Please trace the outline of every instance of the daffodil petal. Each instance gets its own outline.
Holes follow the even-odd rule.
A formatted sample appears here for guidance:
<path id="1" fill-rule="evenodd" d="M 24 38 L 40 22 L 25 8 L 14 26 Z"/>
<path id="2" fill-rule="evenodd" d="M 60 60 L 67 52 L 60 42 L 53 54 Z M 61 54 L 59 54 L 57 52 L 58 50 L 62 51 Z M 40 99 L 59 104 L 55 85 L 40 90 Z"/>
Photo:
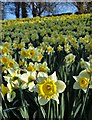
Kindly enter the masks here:
<path id="1" fill-rule="evenodd" d="M 53 74 L 49 76 L 50 79 L 55 81 L 56 83 L 57 79 L 56 72 L 53 73 Z"/>
<path id="2" fill-rule="evenodd" d="M 63 81 L 59 80 L 58 79 L 56 83 L 57 87 L 57 91 L 60 93 L 61 93 L 65 90 L 66 86 L 66 85 Z"/>
<path id="3" fill-rule="evenodd" d="M 79 82 L 75 82 L 73 86 L 73 89 L 81 89 L 81 88 L 78 83 Z"/>
<path id="4" fill-rule="evenodd" d="M 28 81 L 29 74 L 25 73 L 23 74 L 19 77 L 22 81 L 23 81 L 27 83 Z"/>
<path id="5" fill-rule="evenodd" d="M 43 72 L 39 72 L 37 76 L 37 81 L 38 83 L 43 82 L 41 81 L 45 79 L 49 77 L 48 76 L 47 74 Z"/>
<path id="6" fill-rule="evenodd" d="M 86 94 L 87 89 L 82 89 Z"/>
<path id="7" fill-rule="evenodd" d="M 29 89 L 29 91 L 32 91 L 32 89 L 35 85 L 34 82 L 30 82 L 28 85 Z"/>
<path id="8" fill-rule="evenodd" d="M 78 81 L 79 77 L 80 76 L 74 76 L 72 77 L 76 80 L 74 81 Z"/>
<path id="9" fill-rule="evenodd" d="M 80 72 L 79 76 L 82 77 L 90 79 L 90 75 L 88 74 L 87 70 L 84 70 Z"/>
<path id="10" fill-rule="evenodd" d="M 49 100 L 50 99 L 46 99 L 42 97 L 38 96 L 38 100 L 40 105 L 45 105 Z"/>
<path id="11" fill-rule="evenodd" d="M 58 105 L 59 103 L 59 99 L 58 98 L 59 94 L 56 94 L 51 98 L 57 102 Z"/>
<path id="12" fill-rule="evenodd" d="M 9 82 L 10 78 L 11 77 L 5 76 L 3 76 L 5 80 L 5 81 Z"/>
<path id="13" fill-rule="evenodd" d="M 38 86 L 34 85 L 36 86 L 33 86 L 32 91 L 37 92 L 39 92 Z"/>
<path id="14" fill-rule="evenodd" d="M 13 69 L 8 69 L 8 72 L 12 75 L 10 76 L 14 76 L 15 73 Z"/>
<path id="15" fill-rule="evenodd" d="M 90 87 L 88 88 L 91 88 L 92 90 L 92 84 L 88 86 Z"/>

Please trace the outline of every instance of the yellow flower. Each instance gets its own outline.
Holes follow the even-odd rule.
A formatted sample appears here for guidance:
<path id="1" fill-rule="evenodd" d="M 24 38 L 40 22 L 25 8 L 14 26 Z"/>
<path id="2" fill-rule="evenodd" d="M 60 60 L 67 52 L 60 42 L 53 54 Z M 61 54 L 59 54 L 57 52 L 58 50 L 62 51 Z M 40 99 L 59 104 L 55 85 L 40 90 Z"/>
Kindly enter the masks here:
<path id="1" fill-rule="evenodd" d="M 27 68 L 27 70 L 32 72 L 35 71 L 35 68 L 33 63 L 31 62 L 30 62 Z"/>
<path id="2" fill-rule="evenodd" d="M 8 61 L 7 66 L 8 68 L 12 68 L 14 66 L 14 62 L 15 61 L 12 60 Z"/>
<path id="3" fill-rule="evenodd" d="M 39 93 L 39 95 L 44 97 L 46 99 L 47 98 L 51 99 L 52 98 L 55 93 L 56 95 L 57 89 L 56 85 L 54 81 L 48 78 L 43 81 L 43 82 L 38 85 L 39 91 L 38 95 Z"/>
<path id="4" fill-rule="evenodd" d="M 1 59 L 1 63 L 5 65 L 8 63 L 9 59 L 7 56 L 3 56 Z"/>
<path id="5" fill-rule="evenodd" d="M 37 84 L 38 85 L 34 86 L 34 92 L 35 90 L 38 94 L 38 100 L 40 105 L 44 105 L 45 104 L 51 99 L 58 101 L 56 102 L 59 103 L 58 97 L 59 95 L 59 93 L 61 93 L 65 90 L 66 86 L 64 82 L 60 80 L 57 80 L 56 72 L 55 71 L 52 75 L 48 76 L 46 73 L 42 72 L 39 72 L 37 76 Z"/>
<path id="6" fill-rule="evenodd" d="M 81 77 L 79 80 L 79 84 L 81 88 L 87 88 L 89 83 L 89 79 L 84 77 Z"/>
<path id="7" fill-rule="evenodd" d="M 64 48 L 67 53 L 69 53 L 71 49 L 71 46 L 67 43 L 65 43 Z"/>
<path id="8" fill-rule="evenodd" d="M 45 51 L 49 54 L 53 52 L 54 52 L 54 51 L 53 47 L 49 46 L 48 48 L 47 46 L 47 51 Z"/>
<path id="9" fill-rule="evenodd" d="M 22 49 L 20 53 L 21 57 L 25 58 L 26 57 L 28 56 L 28 51 L 26 49 Z"/>
<path id="10" fill-rule="evenodd" d="M 18 48 L 20 49 L 24 47 L 26 45 L 22 42 L 18 44 Z"/>
<path id="11" fill-rule="evenodd" d="M 35 57 L 36 53 L 37 50 L 33 47 L 30 47 L 28 50 L 28 55 L 30 59 L 31 57 L 32 61 Z"/>
<path id="12" fill-rule="evenodd" d="M 40 62 L 42 60 L 43 56 L 41 53 L 38 53 L 37 57 L 37 61 Z"/>
<path id="13" fill-rule="evenodd" d="M 86 69 L 82 71 L 81 71 L 78 76 L 73 76 L 73 77 L 76 81 L 73 86 L 74 89 L 81 89 L 86 93 L 88 86 L 90 87 L 88 88 L 92 88 L 92 84 L 90 79 L 90 75 L 87 71 L 87 69 Z"/>
<path id="14" fill-rule="evenodd" d="M 48 72 L 49 70 L 48 65 L 47 67 L 47 62 L 42 62 L 44 63 L 35 63 L 35 67 L 38 72 Z"/>
<path id="15" fill-rule="evenodd" d="M 60 44 L 57 48 L 58 51 L 61 51 L 63 48 Z"/>
<path id="16" fill-rule="evenodd" d="M 2 54 L 6 54 L 5 53 L 7 54 L 9 50 L 5 47 L 3 47 L 2 52 Z"/>
<path id="17" fill-rule="evenodd" d="M 9 90 L 8 87 L 5 87 L 4 84 L 1 84 L 1 88 L 3 90 L 1 90 L 4 97 L 6 93 L 7 94 Z"/>

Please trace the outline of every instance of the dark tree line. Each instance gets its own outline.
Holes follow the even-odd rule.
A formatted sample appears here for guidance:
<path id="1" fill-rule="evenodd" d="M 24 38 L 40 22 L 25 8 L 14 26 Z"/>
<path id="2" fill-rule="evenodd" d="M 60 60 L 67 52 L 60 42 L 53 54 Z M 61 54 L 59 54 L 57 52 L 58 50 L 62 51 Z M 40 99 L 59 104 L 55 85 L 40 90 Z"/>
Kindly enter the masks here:
<path id="1" fill-rule="evenodd" d="M 5 13 L 5 9 L 4 9 L 6 5 L 13 4 L 15 7 L 15 12 L 16 18 L 20 18 L 20 8 L 21 10 L 21 17 L 24 18 L 28 17 L 27 13 L 29 12 L 26 10 L 30 9 L 32 13 L 33 17 L 40 16 L 41 16 L 43 12 L 47 11 L 48 13 L 52 13 L 52 15 L 55 11 L 56 4 L 57 5 L 61 3 L 59 2 L 60 3 L 56 2 L 11 2 L 13 3 L 9 2 L 4 2 L 2 3 L 3 9 L 2 11 L 1 9 L 1 7 L 0 8 L 0 9 L 2 12 L 2 19 Z M 78 12 L 81 13 L 87 13 L 91 11 L 90 8 L 92 9 L 92 2 L 73 2 L 74 5 L 78 8 Z M 0 7 L 1 6 L 1 3 L 0 1 Z"/>

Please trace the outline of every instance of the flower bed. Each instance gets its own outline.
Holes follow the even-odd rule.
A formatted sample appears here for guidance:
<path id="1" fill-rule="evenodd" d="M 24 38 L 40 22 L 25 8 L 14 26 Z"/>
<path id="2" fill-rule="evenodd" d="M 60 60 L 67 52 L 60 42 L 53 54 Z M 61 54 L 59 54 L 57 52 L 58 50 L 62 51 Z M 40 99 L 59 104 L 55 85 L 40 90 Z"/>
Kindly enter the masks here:
<path id="1" fill-rule="evenodd" d="M 92 32 L 90 25 L 92 24 L 91 19 L 91 14 L 82 14 L 80 15 L 67 15 L 47 17 L 42 18 L 38 17 L 31 19 L 30 18 L 13 20 L 7 21 L 1 21 L 2 27 L 0 39 L 2 39 L 2 45 L 0 48 L 2 54 L 0 55 L 1 59 L 0 61 L 2 65 L 2 89 L 1 93 L 2 97 L 2 115 L 3 119 L 12 119 L 16 117 L 16 119 L 23 119 L 23 118 L 32 120 L 33 119 L 44 119 L 48 120 L 52 119 L 69 120 L 90 120 L 90 113 L 92 109 L 90 105 L 92 101 L 92 89 L 91 91 L 92 85 L 92 36 L 91 32 Z"/>

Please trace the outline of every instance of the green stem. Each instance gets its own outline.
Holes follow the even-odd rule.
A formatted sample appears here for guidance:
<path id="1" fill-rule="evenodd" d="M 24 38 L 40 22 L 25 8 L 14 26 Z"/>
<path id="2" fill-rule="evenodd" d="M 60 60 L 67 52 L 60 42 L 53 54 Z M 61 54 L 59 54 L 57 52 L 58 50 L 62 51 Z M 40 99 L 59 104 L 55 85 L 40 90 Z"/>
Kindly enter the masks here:
<path id="1" fill-rule="evenodd" d="M 87 97 L 88 97 L 89 89 L 88 87 L 84 100 L 83 105 L 80 116 L 81 116 L 80 118 L 82 118 L 82 115 L 83 115 L 86 103 Z"/>
<path id="2" fill-rule="evenodd" d="M 7 110 L 8 108 L 8 107 L 5 100 L 3 95 L 2 94 L 2 98 L 4 102 L 4 104 L 6 108 Z M 9 119 L 10 119 L 10 117 L 8 111 L 6 111 L 6 113 Z M 4 118 L 5 119 L 6 119 L 5 115 Z M 4 111 L 3 110 L 3 112 L 4 112 Z"/>
<path id="3" fill-rule="evenodd" d="M 56 110 L 55 101 L 53 101 L 53 111 L 54 115 L 53 113 L 53 118 L 56 118 Z"/>
<path id="4" fill-rule="evenodd" d="M 47 119 L 48 120 L 49 120 L 50 116 L 51 106 L 51 101 L 49 101 L 48 108 Z"/>

